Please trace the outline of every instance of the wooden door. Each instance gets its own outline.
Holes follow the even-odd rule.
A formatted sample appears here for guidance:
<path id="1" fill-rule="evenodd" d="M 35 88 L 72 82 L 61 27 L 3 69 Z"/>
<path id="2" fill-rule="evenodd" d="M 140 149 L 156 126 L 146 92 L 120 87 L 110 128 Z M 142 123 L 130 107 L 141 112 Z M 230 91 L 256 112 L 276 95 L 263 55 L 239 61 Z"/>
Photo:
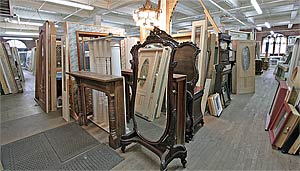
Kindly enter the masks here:
<path id="1" fill-rule="evenodd" d="M 255 41 L 247 40 L 242 40 L 237 42 L 236 64 L 237 69 L 236 78 L 237 90 L 237 94 L 255 93 Z"/>
<path id="2" fill-rule="evenodd" d="M 155 72 L 154 72 L 159 64 L 159 60 L 161 57 L 163 50 L 162 48 L 141 48 L 139 52 L 139 60 L 138 71 L 137 86 L 135 104 L 135 114 L 136 114 L 146 119 L 154 118 L 148 113 L 147 108 L 148 108 L 151 96 L 155 78 Z"/>
<path id="3" fill-rule="evenodd" d="M 45 22 L 44 26 L 40 30 L 39 38 L 36 50 L 36 72 L 35 95 L 35 99 L 39 104 L 43 110 L 47 113 L 50 111 L 56 111 L 57 109 L 56 104 L 57 106 L 56 97 L 57 99 L 56 82 L 56 33 L 55 28 L 53 22 Z"/>

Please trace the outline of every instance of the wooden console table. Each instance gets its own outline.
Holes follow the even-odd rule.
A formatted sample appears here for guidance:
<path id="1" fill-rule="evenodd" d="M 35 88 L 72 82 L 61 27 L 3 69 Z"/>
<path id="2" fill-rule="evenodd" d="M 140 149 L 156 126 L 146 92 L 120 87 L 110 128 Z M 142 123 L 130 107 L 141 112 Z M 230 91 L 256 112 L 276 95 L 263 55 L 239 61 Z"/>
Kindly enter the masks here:
<path id="1" fill-rule="evenodd" d="M 123 82 L 123 78 L 118 76 L 108 75 L 91 72 L 79 71 L 75 72 L 66 73 L 75 78 L 76 82 L 78 86 L 78 97 L 81 97 L 82 100 L 78 99 L 79 113 L 79 124 L 82 125 L 82 123 L 87 124 L 86 98 L 85 95 L 85 88 L 89 88 L 103 92 L 108 96 L 108 101 L 109 123 L 109 144 L 112 148 L 117 149 L 120 145 L 120 139 L 121 135 L 125 134 L 125 114 L 124 105 Z"/>

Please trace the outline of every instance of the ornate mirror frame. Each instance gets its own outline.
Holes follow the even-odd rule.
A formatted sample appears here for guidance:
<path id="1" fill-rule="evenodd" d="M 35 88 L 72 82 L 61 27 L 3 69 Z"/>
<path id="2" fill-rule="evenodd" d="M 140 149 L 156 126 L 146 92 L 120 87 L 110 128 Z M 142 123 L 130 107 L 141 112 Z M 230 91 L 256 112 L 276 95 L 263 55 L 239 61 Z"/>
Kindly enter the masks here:
<path id="1" fill-rule="evenodd" d="M 177 49 L 178 44 L 174 43 L 171 36 L 170 36 L 165 32 L 155 27 L 153 31 L 151 31 L 149 36 L 146 38 L 145 42 L 141 44 L 139 43 L 132 48 L 131 51 L 133 58 L 131 61 L 133 74 L 132 97 L 130 101 L 130 114 L 133 119 L 133 130 L 129 133 L 122 136 L 120 141 L 121 147 L 122 152 L 125 152 L 126 146 L 132 143 L 132 142 L 136 142 L 144 146 L 153 152 L 160 157 L 161 162 L 160 167 L 161 170 L 165 170 L 167 166 L 172 160 L 179 157 L 184 168 L 186 164 L 187 151 L 184 145 L 176 144 L 176 131 L 177 115 L 175 105 L 175 91 L 173 91 L 173 74 L 176 63 L 174 60 L 175 53 Z M 159 43 L 172 49 L 169 64 L 168 76 L 167 89 L 167 120 L 166 127 L 163 134 L 158 141 L 154 142 L 145 138 L 140 134 L 136 120 L 135 121 L 134 110 L 135 100 L 136 94 L 138 74 L 138 68 L 139 58 L 138 53 L 140 48 L 143 48 L 150 44 L 154 44 L 155 43 Z"/>

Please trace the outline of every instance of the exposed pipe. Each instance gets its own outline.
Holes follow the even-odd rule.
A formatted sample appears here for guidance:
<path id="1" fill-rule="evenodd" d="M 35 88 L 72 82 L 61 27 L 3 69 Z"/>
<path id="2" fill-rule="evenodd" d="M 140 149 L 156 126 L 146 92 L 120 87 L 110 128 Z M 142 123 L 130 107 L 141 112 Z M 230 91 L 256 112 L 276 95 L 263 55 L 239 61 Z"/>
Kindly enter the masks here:
<path id="1" fill-rule="evenodd" d="M 226 10 L 216 3 L 214 1 L 210 0 L 208 1 L 220 9 L 226 14 L 228 15 L 240 23 L 246 26 L 248 25 L 246 24 L 237 18 Z"/>
<path id="2" fill-rule="evenodd" d="M 226 11 L 230 12 L 243 9 L 252 8 L 253 6 L 251 5 L 247 5 L 249 6 L 245 6 L 231 9 L 230 9 Z M 204 16 L 204 14 L 200 14 L 202 15 L 198 15 L 187 17 L 183 17 L 185 18 L 176 19 L 179 21 L 189 19 L 198 18 Z M 276 3 L 282 2 L 286 2 L 286 0 L 275 0 L 277 1 L 273 1 L 260 4 L 261 5 L 270 5 Z M 216 12 L 211 12 L 211 16 L 212 15 L 220 14 L 222 12 L 218 11 Z"/>

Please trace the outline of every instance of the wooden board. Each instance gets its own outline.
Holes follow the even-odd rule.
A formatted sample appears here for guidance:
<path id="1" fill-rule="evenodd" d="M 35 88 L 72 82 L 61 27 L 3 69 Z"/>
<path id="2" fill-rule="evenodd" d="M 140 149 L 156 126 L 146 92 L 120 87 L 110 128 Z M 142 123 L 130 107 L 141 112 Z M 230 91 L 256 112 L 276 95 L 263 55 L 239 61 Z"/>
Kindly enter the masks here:
<path id="1" fill-rule="evenodd" d="M 288 70 L 287 78 L 287 82 L 289 87 L 293 86 L 291 81 L 292 73 L 293 72 L 295 67 L 298 66 L 300 66 L 300 61 L 299 63 L 300 57 L 300 38 L 297 38 L 295 43 L 293 47 L 292 57 L 290 61 L 289 72 Z"/>
<path id="2" fill-rule="evenodd" d="M 36 52 L 36 80 L 35 99 L 46 113 L 57 110 L 57 106 L 56 75 L 56 34 L 55 27 L 53 22 L 45 22 L 45 24 L 40 28 L 40 32 L 39 39 Z"/>
<path id="3" fill-rule="evenodd" d="M 254 93 L 255 91 L 255 41 L 247 40 L 237 40 L 239 41 L 235 41 L 234 46 L 235 47 L 237 52 L 236 55 L 236 73 L 237 74 L 233 73 L 234 77 L 236 74 L 235 82 L 236 80 L 236 82 L 232 84 L 236 84 L 236 92 L 237 94 L 241 94 Z"/>
<path id="4" fill-rule="evenodd" d="M 203 111 L 201 111 L 203 115 L 205 113 L 207 101 L 209 94 L 211 82 L 211 79 L 206 79 L 204 90 L 204 91 L 201 102 L 201 109 Z"/>
<path id="5" fill-rule="evenodd" d="M 4 71 L 4 73 L 3 71 L 4 77 L 8 86 L 9 92 L 12 93 L 18 93 L 18 90 L 17 85 L 15 81 L 14 76 L 12 72 L 12 70 L 8 59 L 7 52 L 4 46 L 5 45 L 1 43 L 0 46 L 0 53 L 1 65 Z"/>
<path id="6" fill-rule="evenodd" d="M 300 144 L 300 134 L 292 146 L 289 150 L 288 153 L 291 154 L 296 154 L 298 152 L 299 154 Z"/>
<path id="7" fill-rule="evenodd" d="M 67 24 L 65 23 L 64 35 L 61 40 L 62 42 L 62 51 L 61 49 L 62 56 L 61 54 L 62 60 L 62 114 L 63 118 L 67 121 L 70 121 L 70 99 L 69 95 L 70 91 L 69 88 L 70 76 L 65 72 L 70 72 L 69 65 L 70 67 L 69 60 L 69 46 L 67 42 L 69 41 L 69 37 L 66 33 L 67 28 Z"/>
<path id="8" fill-rule="evenodd" d="M 55 25 L 53 22 L 49 22 L 49 26 L 50 30 L 49 29 L 50 43 L 49 41 L 50 49 L 49 60 L 50 68 L 49 66 L 50 72 L 49 70 L 50 76 L 50 92 L 49 94 L 51 102 L 51 111 L 56 111 L 57 109 L 57 87 L 56 72 L 57 64 L 56 45 L 56 32 Z"/>
<path id="9" fill-rule="evenodd" d="M 190 42 L 191 40 L 192 33 L 190 32 L 186 32 L 188 33 L 183 33 L 173 34 L 171 35 L 173 39 L 177 41 L 178 42 L 182 43 L 183 42 Z"/>
<path id="10" fill-rule="evenodd" d="M 5 94 L 9 94 L 9 90 L 4 76 L 4 70 L 1 63 L 1 59 L 0 62 L 0 81 L 2 89 L 4 93 Z"/>
<path id="11" fill-rule="evenodd" d="M 12 54 L 17 65 L 17 69 L 19 77 L 22 82 L 25 82 L 25 80 L 21 64 L 20 59 L 19 52 L 18 54 L 18 49 L 15 47 L 10 48 L 12 49 Z"/>
<path id="12" fill-rule="evenodd" d="M 198 21 L 192 22 L 192 37 L 191 39 L 193 43 L 197 44 L 201 51 L 199 55 L 198 62 L 199 78 L 198 83 L 197 81 L 197 86 L 204 86 L 205 79 L 206 73 L 206 64 L 207 46 L 207 20 L 200 20 L 202 21 Z"/>
<path id="13" fill-rule="evenodd" d="M 210 59 L 208 69 L 207 78 L 213 79 L 212 78 L 212 72 L 214 71 L 212 71 L 214 68 L 214 63 L 215 65 L 214 60 L 215 53 L 216 41 L 216 34 L 210 33 L 208 39 L 208 50 L 210 53 Z M 211 88 L 213 88 L 212 86 Z"/>
<path id="14" fill-rule="evenodd" d="M 17 86 L 18 92 L 23 92 L 23 90 L 21 82 L 19 77 L 18 72 L 15 61 L 14 59 L 12 50 L 8 43 L 4 43 L 4 46 L 6 50 L 7 54 L 8 62 L 9 62 L 12 73 Z"/>

